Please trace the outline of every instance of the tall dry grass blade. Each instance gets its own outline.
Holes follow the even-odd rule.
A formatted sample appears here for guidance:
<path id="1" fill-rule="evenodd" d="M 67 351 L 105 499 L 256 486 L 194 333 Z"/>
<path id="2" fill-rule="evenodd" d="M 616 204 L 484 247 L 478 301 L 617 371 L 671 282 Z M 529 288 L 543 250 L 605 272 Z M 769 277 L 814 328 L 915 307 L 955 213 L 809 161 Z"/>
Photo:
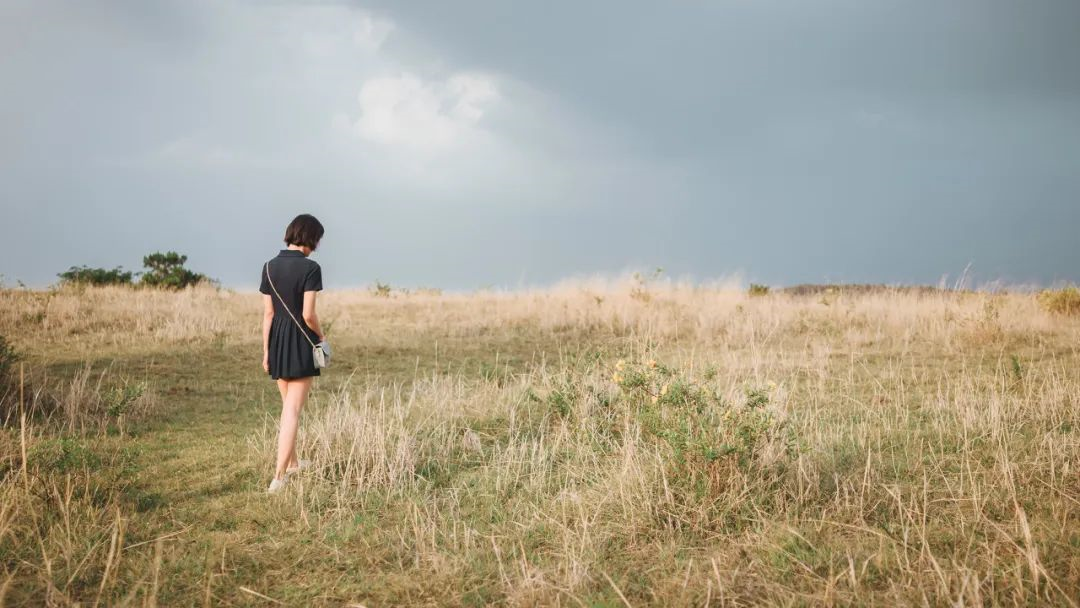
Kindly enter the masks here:
<path id="1" fill-rule="evenodd" d="M 632 605 L 623 593 L 607 573 L 603 571 L 600 571 L 603 576 L 607 581 L 627 608 L 632 608 Z"/>
<path id="2" fill-rule="evenodd" d="M 258 598 L 272 603 L 278 605 L 284 605 L 284 602 L 275 599 L 271 597 L 256 591 L 244 586 L 238 586 L 238 589 L 243 592 L 251 595 Z"/>
<path id="3" fill-rule="evenodd" d="M 115 569 L 114 560 L 118 562 L 120 553 L 122 550 L 122 520 L 119 506 L 115 510 L 115 517 L 112 532 L 110 536 L 110 545 L 97 595 L 93 604 L 95 608 L 99 605 L 103 594 L 107 586 L 111 573 Z"/>
<path id="4" fill-rule="evenodd" d="M 0 583 L 0 607 L 7 606 L 7 595 L 15 578 L 18 573 L 18 567 L 17 567 L 8 572 L 5 566 L 4 579 L 2 583 Z"/>
<path id="5" fill-rule="evenodd" d="M 21 472 L 26 493 L 29 493 L 30 489 L 28 471 L 27 443 L 26 432 L 25 386 L 25 363 L 20 362 L 19 403 L 20 428 Z"/>
<path id="6" fill-rule="evenodd" d="M 155 539 L 153 564 L 152 569 L 152 580 L 149 594 L 145 598 L 144 605 L 150 608 L 156 608 L 158 604 L 158 597 L 160 586 L 160 577 L 163 558 L 163 541 L 160 539 Z"/>

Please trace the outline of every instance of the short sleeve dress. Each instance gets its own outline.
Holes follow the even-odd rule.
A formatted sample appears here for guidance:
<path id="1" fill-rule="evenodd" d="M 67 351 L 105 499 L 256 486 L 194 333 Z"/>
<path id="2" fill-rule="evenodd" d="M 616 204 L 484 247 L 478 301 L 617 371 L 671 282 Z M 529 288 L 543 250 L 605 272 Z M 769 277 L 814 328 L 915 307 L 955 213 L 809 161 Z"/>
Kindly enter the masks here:
<path id="1" fill-rule="evenodd" d="M 322 290 L 321 267 L 299 251 L 286 249 L 280 251 L 278 255 L 263 266 L 260 287 L 260 292 L 271 296 L 274 306 L 274 316 L 271 324 L 268 353 L 269 357 L 269 375 L 274 379 L 293 379 L 320 375 L 320 371 L 315 365 L 311 342 L 318 343 L 319 337 L 302 319 L 304 292 Z M 305 338 L 298 323 L 311 341 Z"/>

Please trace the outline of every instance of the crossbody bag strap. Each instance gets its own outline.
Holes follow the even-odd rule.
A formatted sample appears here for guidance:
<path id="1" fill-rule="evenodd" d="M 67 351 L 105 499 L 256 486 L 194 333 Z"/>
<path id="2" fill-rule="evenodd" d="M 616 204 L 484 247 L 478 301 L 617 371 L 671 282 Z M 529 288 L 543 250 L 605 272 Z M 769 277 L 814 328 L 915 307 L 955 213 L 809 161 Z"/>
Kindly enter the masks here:
<path id="1" fill-rule="evenodd" d="M 301 331 L 302 334 L 314 349 L 317 345 L 312 341 L 304 327 L 296 318 L 293 314 L 290 309 L 276 289 L 270 277 L 269 268 L 269 262 L 266 262 L 265 267 L 266 276 L 271 287 L 278 299 L 294 322 Z"/>

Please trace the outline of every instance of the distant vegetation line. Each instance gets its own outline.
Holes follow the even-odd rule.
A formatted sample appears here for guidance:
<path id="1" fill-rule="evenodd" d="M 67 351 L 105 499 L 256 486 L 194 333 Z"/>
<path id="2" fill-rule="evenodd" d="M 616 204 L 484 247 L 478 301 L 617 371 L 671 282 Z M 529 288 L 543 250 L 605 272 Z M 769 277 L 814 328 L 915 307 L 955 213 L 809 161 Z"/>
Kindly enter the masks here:
<path id="1" fill-rule="evenodd" d="M 1042 289 L 1032 286 L 1010 286 L 997 283 L 981 287 L 973 287 L 962 281 L 951 287 L 946 285 L 869 283 L 802 283 L 785 287 L 751 282 L 746 290 L 748 294 L 755 297 L 778 293 L 797 296 L 863 295 L 889 293 L 923 295 L 942 293 L 973 293 L 978 292 L 1011 293 L 1037 293 L 1044 307 L 1051 311 L 1072 314 L 1080 309 L 1080 292 L 1075 285 L 1064 283 L 1049 289 Z M 66 271 L 59 273 L 60 285 L 122 286 L 179 289 L 201 284 L 220 286 L 219 282 L 204 274 L 185 268 L 188 256 L 174 251 L 152 253 L 143 257 L 144 271 L 129 271 L 120 266 L 112 268 L 91 267 L 86 265 L 72 266 Z M 435 287 L 420 287 L 412 288 L 393 286 L 388 282 L 377 280 L 367 289 L 372 295 L 384 298 L 414 294 L 434 296 L 442 295 L 443 289 Z M 631 291 L 642 294 L 666 282 L 670 285 L 663 268 L 657 268 L 647 274 L 636 272 L 630 275 Z M 474 291 L 501 291 L 489 286 Z M 558 285 L 565 285 L 575 281 L 564 281 Z M 0 277 L 0 287 L 4 287 L 2 275 Z"/>
<path id="2" fill-rule="evenodd" d="M 108 285 L 139 286 L 175 289 L 180 289 L 197 284 L 213 282 L 208 276 L 186 269 L 187 256 L 173 251 L 164 253 L 156 252 L 143 257 L 143 264 L 146 270 L 139 272 L 126 271 L 120 266 L 110 269 L 81 266 L 73 266 L 66 271 L 58 274 L 61 283 L 102 286 Z M 134 280 L 138 275 L 138 283 Z"/>

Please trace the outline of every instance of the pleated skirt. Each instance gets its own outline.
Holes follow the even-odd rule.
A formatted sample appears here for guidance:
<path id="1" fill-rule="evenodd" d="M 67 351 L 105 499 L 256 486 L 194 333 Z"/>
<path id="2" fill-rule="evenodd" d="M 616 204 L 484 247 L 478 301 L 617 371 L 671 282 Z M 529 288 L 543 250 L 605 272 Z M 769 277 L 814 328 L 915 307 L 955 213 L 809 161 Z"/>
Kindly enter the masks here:
<path id="1" fill-rule="evenodd" d="M 320 370 L 316 368 L 311 345 L 301 332 L 300 328 L 288 316 L 280 315 L 275 315 L 271 325 L 268 350 L 269 358 L 269 375 L 274 379 L 293 379 L 320 375 Z M 318 340 L 312 335 L 313 342 Z M 312 332 L 307 332 L 310 337 Z"/>

